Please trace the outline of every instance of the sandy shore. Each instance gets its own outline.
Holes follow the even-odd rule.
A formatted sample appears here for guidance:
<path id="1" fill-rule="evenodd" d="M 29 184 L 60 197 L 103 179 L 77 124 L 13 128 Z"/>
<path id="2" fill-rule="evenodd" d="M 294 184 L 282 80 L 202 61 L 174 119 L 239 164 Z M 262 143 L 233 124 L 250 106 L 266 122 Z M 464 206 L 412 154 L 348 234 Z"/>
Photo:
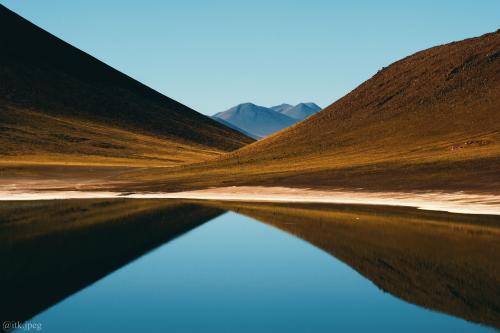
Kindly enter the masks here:
<path id="1" fill-rule="evenodd" d="M 186 199 L 209 200 L 238 201 L 283 202 L 318 203 L 353 204 L 403 206 L 414 207 L 421 209 L 443 211 L 468 214 L 485 214 L 500 215 L 500 195 L 482 194 L 472 194 L 460 192 L 447 193 L 441 192 L 383 192 L 347 191 L 340 190 L 324 191 L 309 189 L 301 189 L 281 187 L 228 187 L 172 193 L 129 193 L 93 191 L 28 191 L 24 189 L 0 186 L 0 200 L 8 201 L 17 200 L 44 200 L 67 199 L 112 198 L 157 199 Z"/>

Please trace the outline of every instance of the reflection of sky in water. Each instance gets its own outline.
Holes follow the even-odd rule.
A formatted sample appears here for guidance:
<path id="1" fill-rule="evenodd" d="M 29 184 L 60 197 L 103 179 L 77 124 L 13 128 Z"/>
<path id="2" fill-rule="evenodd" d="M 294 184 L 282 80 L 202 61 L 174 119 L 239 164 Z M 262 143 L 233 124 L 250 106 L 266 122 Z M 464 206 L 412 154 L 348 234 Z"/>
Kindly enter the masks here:
<path id="1" fill-rule="evenodd" d="M 434 312 L 403 302 L 382 291 L 346 265 L 308 243 L 246 217 L 232 213 L 228 213 L 144 256 L 30 320 L 42 323 L 44 332 L 112 332 L 116 331 L 159 332 L 392 332 L 477 332 L 493 330 L 446 315 Z"/>

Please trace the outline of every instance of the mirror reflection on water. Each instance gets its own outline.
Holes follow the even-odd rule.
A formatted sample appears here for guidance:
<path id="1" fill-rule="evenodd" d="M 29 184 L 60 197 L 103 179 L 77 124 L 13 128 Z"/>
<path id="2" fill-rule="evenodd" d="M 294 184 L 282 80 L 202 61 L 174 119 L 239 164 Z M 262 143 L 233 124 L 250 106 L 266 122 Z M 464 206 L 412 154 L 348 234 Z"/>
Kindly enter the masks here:
<path id="1" fill-rule="evenodd" d="M 451 332 L 488 332 L 500 328 L 500 222 L 497 216 L 465 215 L 426 211 L 401 207 L 256 203 L 123 199 L 0 202 L 0 294 L 0 321 L 40 323 L 47 332 L 135 331 L 148 332 L 333 332 L 417 332 L 428 331 Z"/>

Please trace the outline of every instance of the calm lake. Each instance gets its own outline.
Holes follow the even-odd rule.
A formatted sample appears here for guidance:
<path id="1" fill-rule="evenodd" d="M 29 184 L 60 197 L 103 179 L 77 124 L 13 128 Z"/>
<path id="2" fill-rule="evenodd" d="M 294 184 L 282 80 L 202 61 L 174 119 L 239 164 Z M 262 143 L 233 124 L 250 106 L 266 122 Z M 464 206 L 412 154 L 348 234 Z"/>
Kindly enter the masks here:
<path id="1" fill-rule="evenodd" d="M 500 283 L 498 257 L 500 242 L 500 225 L 497 217 L 428 212 L 407 208 L 329 205 L 192 202 L 168 200 L 115 200 L 111 199 L 0 203 L 0 262 L 2 266 L 0 319 L 41 325 L 41 330 L 47 332 L 471 332 L 491 332 L 500 326 Z"/>

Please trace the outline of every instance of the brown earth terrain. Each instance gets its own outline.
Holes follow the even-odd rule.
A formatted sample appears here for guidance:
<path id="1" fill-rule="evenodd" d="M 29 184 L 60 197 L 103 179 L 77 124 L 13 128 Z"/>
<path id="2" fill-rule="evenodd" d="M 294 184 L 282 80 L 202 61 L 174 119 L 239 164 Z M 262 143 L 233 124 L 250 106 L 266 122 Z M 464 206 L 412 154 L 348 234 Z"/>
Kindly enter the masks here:
<path id="1" fill-rule="evenodd" d="M 362 188 L 370 190 L 459 190 L 499 192 L 500 185 L 500 31 L 482 36 L 431 48 L 398 61 L 382 70 L 344 97 L 310 118 L 276 134 L 206 163 L 165 170 L 159 169 L 122 175 L 121 179 L 131 179 L 143 181 L 136 189 L 180 190 L 216 186 L 248 185 L 343 188 Z"/>

